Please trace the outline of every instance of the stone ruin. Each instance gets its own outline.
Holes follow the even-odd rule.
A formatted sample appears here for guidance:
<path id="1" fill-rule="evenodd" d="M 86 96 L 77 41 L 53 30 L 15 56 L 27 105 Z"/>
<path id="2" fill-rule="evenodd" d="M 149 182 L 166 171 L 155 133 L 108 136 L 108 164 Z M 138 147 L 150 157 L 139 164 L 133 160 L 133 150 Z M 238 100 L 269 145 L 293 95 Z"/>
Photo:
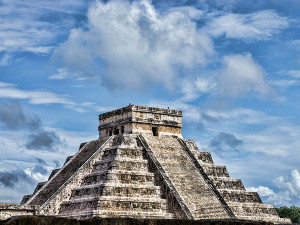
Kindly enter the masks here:
<path id="1" fill-rule="evenodd" d="M 273 222 L 277 224 L 292 223 L 289 219 L 279 218 L 274 206 L 263 204 L 257 192 L 246 191 L 240 179 L 231 178 L 225 166 L 215 165 L 209 152 L 200 151 L 193 140 L 181 138 L 182 112 L 177 110 L 157 108 L 145 106 L 128 105 L 128 106 L 99 115 L 99 139 L 81 144 L 79 150 L 74 156 L 68 157 L 62 168 L 54 170 L 47 181 L 38 184 L 33 194 L 24 196 L 21 205 L 27 206 L 40 205 L 39 214 L 44 215 L 85 219 L 96 217 L 119 217 L 159 219 L 187 219 L 191 220 L 210 219 L 238 219 Z"/>

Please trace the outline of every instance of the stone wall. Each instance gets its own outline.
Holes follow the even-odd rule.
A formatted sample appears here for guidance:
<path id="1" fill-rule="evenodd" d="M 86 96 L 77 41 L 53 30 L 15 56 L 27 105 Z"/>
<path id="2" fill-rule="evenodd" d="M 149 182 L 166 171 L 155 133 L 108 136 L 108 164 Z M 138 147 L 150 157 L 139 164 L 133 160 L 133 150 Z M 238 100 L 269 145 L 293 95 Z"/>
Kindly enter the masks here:
<path id="1" fill-rule="evenodd" d="M 227 220 L 185 220 L 171 219 L 167 220 L 161 219 L 144 219 L 122 218 L 95 218 L 88 220 L 81 220 L 62 218 L 55 217 L 35 216 L 21 216 L 23 217 L 13 218 L 7 221 L 0 221 L 0 225 L 11 225 L 22 224 L 39 225 L 43 224 L 44 225 L 94 225 L 153 225 L 273 225 L 273 223 L 267 222 L 251 221 L 231 219 Z"/>
<path id="2" fill-rule="evenodd" d="M 5 220 L 13 216 L 28 215 L 37 215 L 39 210 L 39 206 L 35 205 L 28 206 L 15 204 L 0 204 L 0 220 Z"/>
<path id="3" fill-rule="evenodd" d="M 152 127 L 158 129 L 158 135 L 172 135 L 181 136 L 181 129 L 182 125 L 181 120 L 182 116 L 182 112 L 178 110 L 167 109 L 144 106 L 129 105 L 129 106 L 119 109 L 115 110 L 105 113 L 99 115 L 99 137 L 106 137 L 114 135 L 123 133 L 130 134 L 152 134 L 153 132 Z"/>

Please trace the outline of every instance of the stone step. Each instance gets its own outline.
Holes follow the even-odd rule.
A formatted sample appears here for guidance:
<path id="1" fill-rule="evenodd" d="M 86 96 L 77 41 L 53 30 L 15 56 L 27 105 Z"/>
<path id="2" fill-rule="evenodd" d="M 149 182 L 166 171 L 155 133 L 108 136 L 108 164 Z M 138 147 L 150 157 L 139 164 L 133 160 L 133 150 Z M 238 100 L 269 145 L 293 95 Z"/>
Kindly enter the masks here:
<path id="1" fill-rule="evenodd" d="M 247 203 L 262 203 L 262 202 L 257 192 L 251 192 L 247 191 L 235 190 L 219 189 L 220 194 L 221 194 L 224 199 L 228 204 L 232 202 Z"/>
<path id="2" fill-rule="evenodd" d="M 115 169 L 131 171 L 148 171 L 148 164 L 147 160 L 139 159 L 135 159 L 117 156 L 115 159 L 108 158 L 108 159 L 103 160 L 99 161 L 94 164 L 93 172 L 98 171 L 102 171 Z"/>
<path id="3" fill-rule="evenodd" d="M 167 202 L 165 199 L 155 198 L 145 198 L 137 197 L 139 198 L 127 197 L 103 196 L 100 201 L 99 203 L 99 207 L 104 210 L 109 209 L 113 211 L 122 211 L 127 210 L 132 211 L 144 211 L 153 212 L 166 211 L 167 209 Z"/>
<path id="4" fill-rule="evenodd" d="M 108 171 L 99 171 L 101 172 L 96 172 L 85 175 L 83 179 L 83 185 L 87 185 L 98 184 L 104 183 L 107 180 L 108 176 Z"/>
<path id="5" fill-rule="evenodd" d="M 273 217 L 263 217 L 259 215 L 254 215 L 250 216 L 240 216 L 236 218 L 246 220 L 262 221 L 267 222 L 271 222 L 275 224 L 291 224 L 291 220 L 287 218 Z"/>
<path id="6" fill-rule="evenodd" d="M 159 197 L 160 195 L 160 188 L 155 186 L 151 187 L 143 187 L 145 188 L 137 187 L 132 187 L 112 186 L 107 186 L 104 188 L 104 192 L 103 195 L 106 196 L 115 196 L 134 197 L 149 197 L 147 198 L 155 197 Z"/>
<path id="7" fill-rule="evenodd" d="M 60 207 L 59 214 L 62 214 L 70 212 L 78 212 L 83 211 L 96 210 L 99 204 L 100 199 L 98 198 L 100 197 L 90 197 L 88 198 L 84 198 L 67 201 L 62 203 Z"/>
<path id="8" fill-rule="evenodd" d="M 153 197 L 160 196 L 160 187 L 152 185 L 146 185 L 118 184 L 114 184 L 112 185 L 108 183 L 104 183 L 106 184 L 84 186 L 77 188 L 73 189 L 72 192 L 71 199 L 78 199 L 83 197 L 110 196 L 115 196 L 136 197 Z"/>
<path id="9" fill-rule="evenodd" d="M 190 139 L 183 139 L 183 140 L 187 146 L 191 151 L 199 151 L 199 150 L 194 140 Z"/>
<path id="10" fill-rule="evenodd" d="M 147 212 L 129 211 L 119 211 L 103 210 L 99 210 L 96 215 L 96 216 L 103 217 L 121 217 L 140 218 L 167 219 L 175 219 L 175 215 L 171 213 L 166 213 L 165 211 L 161 211 L 158 213 Z"/>
<path id="11" fill-rule="evenodd" d="M 32 194 L 30 195 L 24 195 L 20 203 L 22 205 L 26 203 L 32 196 Z"/>
<path id="12" fill-rule="evenodd" d="M 102 183 L 108 180 L 113 181 L 117 183 L 122 183 L 143 184 L 153 184 L 154 180 L 154 174 L 148 172 L 142 171 L 130 171 L 116 170 L 112 170 L 114 171 L 110 171 L 106 172 L 107 171 L 94 172 L 87 175 L 84 178 L 83 184 L 86 185 L 94 184 L 98 183 Z"/>
<path id="13" fill-rule="evenodd" d="M 78 212 L 74 214 L 70 213 L 61 214 L 58 216 L 63 217 L 70 217 L 78 219 L 89 219 L 93 217 L 108 218 L 135 218 L 139 218 L 148 219 L 146 218 L 153 219 L 175 219 L 175 215 L 171 213 L 167 213 L 163 211 L 159 212 L 160 213 L 154 212 L 147 212 L 129 211 L 125 211 L 99 210 L 90 210 L 92 211 L 88 211 Z"/>
<path id="14" fill-rule="evenodd" d="M 71 195 L 70 200 L 83 198 L 92 197 L 98 197 L 102 196 L 105 185 L 103 184 L 97 184 L 95 185 L 88 185 L 73 189 Z"/>
<path id="15" fill-rule="evenodd" d="M 189 210 L 195 219 L 202 219 L 205 215 L 205 218 L 229 218 L 228 214 L 210 187 L 208 183 L 197 168 L 188 154 L 188 153 L 181 145 L 177 138 L 173 137 L 162 137 L 164 136 L 157 137 L 144 135 L 143 137 L 148 145 L 151 151 L 158 161 L 174 187 L 178 194 L 182 199 Z M 206 214 L 203 213 L 205 210 Z"/>
<path id="16" fill-rule="evenodd" d="M 64 164 L 64 165 L 70 161 L 74 156 L 73 154 L 72 156 L 68 156 L 65 161 Z M 78 148 L 81 149 L 81 148 L 82 147 Z"/>
<path id="17" fill-rule="evenodd" d="M 210 152 L 205 152 L 195 151 L 195 152 L 193 151 L 194 154 L 196 159 L 197 159 L 200 164 L 203 163 L 207 163 L 212 164 L 214 163 L 211 155 Z"/>
<path id="18" fill-rule="evenodd" d="M 278 217 L 278 215 L 276 210 L 273 205 L 269 205 L 260 203 L 228 203 L 228 204 L 233 211 L 234 211 L 235 215 L 240 216 L 245 216 L 258 215 L 267 214 L 263 216 L 265 217 Z"/>
<path id="19" fill-rule="evenodd" d="M 48 179 L 49 180 L 62 168 L 58 168 L 53 170 L 52 171 Z"/>
<path id="20" fill-rule="evenodd" d="M 210 178 L 214 184 L 217 189 L 237 190 L 245 191 L 244 185 L 243 185 L 241 180 L 239 179 L 227 177 L 220 177 L 210 176 Z"/>
<path id="21" fill-rule="evenodd" d="M 143 159 L 143 153 L 141 148 L 135 148 L 131 147 L 127 148 L 123 147 L 115 146 L 114 147 L 106 148 L 103 154 L 103 159 L 110 158 L 114 158 L 118 155 L 121 157 L 125 157 L 139 159 Z"/>
<path id="22" fill-rule="evenodd" d="M 34 194 L 42 188 L 47 182 L 48 181 L 43 181 L 45 182 L 39 182 L 36 187 L 33 193 Z"/>
<path id="23" fill-rule="evenodd" d="M 80 212 L 94 210 L 98 208 L 102 210 L 121 211 L 127 210 L 152 212 L 167 211 L 167 203 L 165 199 L 155 198 L 145 198 L 119 197 L 103 196 L 100 198 L 96 197 L 90 198 L 85 198 L 70 200 L 61 204 L 60 213 L 58 214 L 64 214 L 70 212 L 74 213 L 75 212 Z"/>
<path id="24" fill-rule="evenodd" d="M 202 163 L 199 165 L 201 165 L 207 175 L 213 177 L 229 177 L 229 174 L 225 166 L 221 165 L 210 164 L 206 163 Z"/>

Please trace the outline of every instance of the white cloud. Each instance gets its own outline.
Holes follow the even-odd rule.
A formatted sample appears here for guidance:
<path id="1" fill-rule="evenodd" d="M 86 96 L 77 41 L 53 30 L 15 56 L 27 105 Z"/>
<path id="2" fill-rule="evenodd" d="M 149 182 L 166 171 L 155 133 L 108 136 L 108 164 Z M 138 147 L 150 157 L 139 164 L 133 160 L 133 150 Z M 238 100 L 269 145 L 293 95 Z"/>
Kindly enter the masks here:
<path id="1" fill-rule="evenodd" d="M 278 80 L 274 80 L 270 81 L 271 84 L 278 87 L 279 88 L 284 89 L 294 86 L 299 86 L 300 84 L 300 80 L 293 80 L 282 79 Z"/>
<path id="2" fill-rule="evenodd" d="M 213 92 L 211 91 L 215 90 L 217 84 L 216 84 L 214 79 L 212 78 L 206 78 L 198 77 L 193 80 L 191 79 L 186 79 L 180 84 L 181 88 L 181 92 L 183 93 L 183 98 L 182 96 L 180 100 L 185 101 L 191 101 L 196 99 L 202 95 L 203 94 Z"/>
<path id="3" fill-rule="evenodd" d="M 300 70 L 289 70 L 288 72 L 287 70 L 287 75 L 288 75 L 295 78 L 300 78 Z"/>
<path id="4" fill-rule="evenodd" d="M 219 84 L 222 91 L 227 95 L 233 97 L 238 97 L 242 96 L 246 94 L 257 94 L 260 96 L 265 96 L 272 93 L 273 91 L 271 87 L 265 79 L 266 73 L 262 67 L 256 62 L 252 58 L 251 54 L 247 54 L 245 55 L 231 55 L 223 57 L 223 68 L 220 72 L 219 80 Z"/>
<path id="5" fill-rule="evenodd" d="M 258 194 L 263 197 L 273 195 L 275 194 L 274 191 L 267 187 L 261 186 L 260 186 L 256 188 L 254 187 L 250 187 L 246 189 L 249 191 L 256 192 L 260 193 Z"/>
<path id="6" fill-rule="evenodd" d="M 41 104 L 62 104 L 66 108 L 68 108 L 80 113 L 88 111 L 88 110 L 97 111 L 114 110 L 110 107 L 105 107 L 95 106 L 95 103 L 91 102 L 76 102 L 70 99 L 68 96 L 62 95 L 47 91 L 31 90 L 25 90 L 17 88 L 15 84 L 10 83 L 0 82 L 0 99 L 4 98 L 16 100 L 28 100 L 30 104 L 40 105 Z"/>
<path id="7" fill-rule="evenodd" d="M 299 170 L 295 169 L 291 171 L 291 175 L 286 177 L 281 176 L 276 178 L 273 182 L 276 187 L 278 188 L 278 192 L 275 192 L 269 188 L 268 187 L 260 186 L 258 188 L 254 187 L 250 187 L 246 189 L 249 191 L 254 191 L 258 192 L 260 196 L 264 197 L 266 200 L 266 202 L 281 206 L 283 205 L 288 206 L 292 205 L 296 202 L 300 203 L 300 175 Z"/>
<path id="8" fill-rule="evenodd" d="M 0 6 L 0 12 L 1 16 L 0 21 L 1 26 L 0 29 L 0 51 L 5 53 L 0 60 L 0 65 L 8 65 L 16 55 L 19 52 L 29 52 L 37 54 L 48 54 L 56 44 L 55 43 L 57 37 L 64 34 L 74 22 L 71 14 L 75 13 L 79 13 L 85 3 L 81 0 L 67 1 L 38 1 L 30 0 L 26 1 L 12 0 L 2 0 Z M 56 16 L 56 20 L 51 19 Z M 64 15 L 59 17 L 58 14 Z"/>
<path id="9" fill-rule="evenodd" d="M 81 80 L 92 79 L 92 77 L 89 77 L 84 75 L 80 72 L 72 71 L 70 69 L 66 68 L 59 68 L 57 71 L 57 73 L 50 76 L 49 75 L 49 79 L 58 80 L 66 79 L 71 78 L 77 77 L 77 80 Z"/>
<path id="10" fill-rule="evenodd" d="M 4 54 L 2 58 L 0 58 L 0 66 L 5 66 L 9 65 L 13 57 L 11 56 L 13 55 L 8 54 Z"/>
<path id="11" fill-rule="evenodd" d="M 62 57 L 65 65 L 71 67 L 97 74 L 102 79 L 103 83 L 111 88 L 127 88 L 142 89 L 154 82 L 162 83 L 169 88 L 173 88 L 177 78 L 181 69 L 192 69 L 200 65 L 205 65 L 214 53 L 213 45 L 211 40 L 204 32 L 197 30 L 196 25 L 192 18 L 199 16 L 202 12 L 192 8 L 166 11 L 160 14 L 148 1 L 135 1 L 130 3 L 123 1 L 109 1 L 107 4 L 97 2 L 90 7 L 88 15 L 88 21 L 87 28 L 83 29 L 74 29 L 70 32 L 69 39 L 58 48 L 55 54 Z M 106 68 L 101 72 L 97 66 Z"/>
<path id="12" fill-rule="evenodd" d="M 15 87 L 11 85 L 11 86 L 5 85 L 7 86 L 0 86 L 0 98 L 21 99 L 28 99 L 31 104 L 51 104 L 56 103 L 60 104 L 73 105 L 74 103 L 63 96 L 61 96 L 51 92 L 41 91 L 22 90 Z"/>
<path id="13" fill-rule="evenodd" d="M 44 104 L 60 104 L 64 105 L 64 107 L 71 109 L 78 112 L 86 112 L 86 108 L 89 108 L 93 110 L 97 110 L 91 102 L 75 102 L 64 95 L 60 95 L 52 92 L 47 91 L 31 90 L 25 90 L 17 88 L 15 84 L 0 82 L 0 99 L 3 98 L 13 99 L 18 100 L 28 100 L 30 104 L 37 104 L 35 105 Z"/>
<path id="14" fill-rule="evenodd" d="M 288 18 L 279 15 L 275 11 L 269 10 L 265 10 L 247 14 L 235 14 L 231 13 L 223 15 L 213 18 L 206 28 L 207 32 L 209 32 L 212 36 L 217 37 L 224 36 L 227 38 L 247 40 L 246 41 L 264 40 L 268 39 L 277 34 L 283 29 L 287 28 L 289 24 Z"/>

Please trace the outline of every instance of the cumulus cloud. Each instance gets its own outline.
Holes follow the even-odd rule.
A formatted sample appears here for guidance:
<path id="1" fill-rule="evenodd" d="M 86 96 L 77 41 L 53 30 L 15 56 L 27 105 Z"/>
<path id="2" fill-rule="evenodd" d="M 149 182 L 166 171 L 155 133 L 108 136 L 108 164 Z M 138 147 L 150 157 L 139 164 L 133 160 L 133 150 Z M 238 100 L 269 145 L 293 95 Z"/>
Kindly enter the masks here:
<path id="1" fill-rule="evenodd" d="M 51 131 L 40 130 L 40 131 L 34 134 L 29 135 L 27 139 L 26 147 L 27 149 L 40 150 L 53 151 L 57 151 L 58 149 L 57 147 L 62 143 L 60 139 L 56 134 L 55 132 Z"/>
<path id="2" fill-rule="evenodd" d="M 33 90 L 26 90 L 18 88 L 17 88 L 15 84 L 9 83 L 0 82 L 0 98 L 4 98 L 13 99 L 24 100 L 22 99 L 28 100 L 30 104 L 37 104 L 35 105 L 44 104 L 61 104 L 65 106 L 66 107 L 78 112 L 85 112 L 85 109 L 81 108 L 83 107 L 90 107 L 94 104 L 90 102 L 86 102 L 78 103 L 71 100 L 66 96 L 47 91 Z"/>
<path id="3" fill-rule="evenodd" d="M 20 202 L 23 196 L 23 195 L 32 193 L 36 184 L 37 184 L 37 180 L 35 179 L 17 166 L 12 164 L 0 162 L 0 191 L 1 189 L 0 196 L 0 203 L 11 203 L 15 204 Z"/>
<path id="4" fill-rule="evenodd" d="M 24 171 L 17 167 L 9 164 L 2 164 L 1 162 L 0 177 L 0 190 L 1 188 L 0 197 L 0 203 L 16 203 L 20 202 L 21 199 L 24 194 L 30 193 L 34 187 L 36 183 L 36 181 L 26 174 Z"/>
<path id="5" fill-rule="evenodd" d="M 179 100 L 186 101 L 192 101 L 196 99 L 202 95 L 203 94 L 209 93 L 216 89 L 217 84 L 214 79 L 210 77 L 206 78 L 202 77 L 198 77 L 193 80 L 194 79 L 185 79 L 181 84 L 181 92 L 183 93 L 183 97 Z"/>
<path id="6" fill-rule="evenodd" d="M 144 1 L 134 1 L 130 3 L 126 1 L 110 1 L 106 3 L 97 2 L 90 7 L 88 14 L 88 23 L 86 28 L 73 29 L 70 33 L 68 40 L 59 47 L 56 51 L 56 57 L 61 57 L 66 66 L 80 70 L 84 74 L 89 73 L 93 73 L 100 77 L 104 84 L 112 88 L 143 88 L 153 82 L 159 82 L 170 88 L 174 87 L 174 79 L 179 76 L 179 72 L 184 69 L 190 69 L 206 64 L 214 53 L 213 45 L 211 39 L 203 32 L 197 29 L 197 25 L 193 18 L 201 16 L 201 12 L 191 8 L 167 10 L 163 12 L 159 12 L 146 0 Z M 106 69 L 99 70 L 100 65 Z"/>
<path id="7" fill-rule="evenodd" d="M 246 54 L 244 55 L 231 55 L 223 57 L 223 67 L 220 73 L 219 80 L 219 84 L 222 91 L 227 95 L 231 97 L 237 97 L 242 96 L 248 94 L 256 94 L 260 96 L 264 96 L 272 94 L 273 90 L 265 78 L 266 77 L 266 73 L 262 67 L 256 62 L 252 58 L 251 54 Z"/>
<path id="8" fill-rule="evenodd" d="M 284 206 L 282 205 L 288 206 L 292 205 L 295 202 L 300 202 L 300 175 L 299 170 L 295 169 L 291 171 L 290 176 L 285 177 L 281 176 L 276 178 L 273 182 L 276 188 L 277 187 L 278 188 L 278 192 L 276 192 L 271 189 L 267 187 L 261 186 L 257 187 L 250 187 L 246 189 L 250 191 L 255 191 L 259 193 L 262 197 L 264 197 L 267 202 L 272 203 L 279 206 Z"/>
<path id="9" fill-rule="evenodd" d="M 275 186 L 283 190 L 287 190 L 291 195 L 295 197 L 300 198 L 300 174 L 298 170 L 296 169 L 295 169 L 291 171 L 291 175 L 289 177 L 285 177 L 281 176 L 275 179 L 273 182 Z"/>
<path id="10" fill-rule="evenodd" d="M 13 130 L 25 128 L 28 129 L 36 129 L 40 127 L 41 125 L 41 121 L 39 117 L 35 115 L 31 115 L 27 113 L 24 112 L 21 106 L 18 102 L 14 101 L 7 101 L 9 102 L 0 101 L 0 122 L 5 128 Z"/>
<path id="11" fill-rule="evenodd" d="M 232 134 L 224 132 L 220 132 L 217 136 L 210 140 L 210 141 L 209 145 L 212 150 L 217 153 L 221 153 L 232 151 L 239 151 L 238 148 L 239 147 L 243 144 L 243 141 L 239 139 L 238 139 Z"/>
<path id="12" fill-rule="evenodd" d="M 84 1 L 78 0 L 60 2 L 62 1 L 38 1 L 30 0 L 26 1 L 10 0 L 2 0 L 0 6 L 0 12 L 1 16 L 0 21 L 1 25 L 0 30 L 0 52 L 6 52 L 0 59 L 0 65 L 5 65 L 9 64 L 12 58 L 19 52 L 29 52 L 37 54 L 48 54 L 55 45 L 56 38 L 64 33 L 73 23 L 74 13 L 78 14 L 84 5 Z M 56 21 L 50 18 L 56 16 Z"/>
<path id="13" fill-rule="evenodd" d="M 65 98 L 65 96 L 61 96 L 51 92 L 41 91 L 24 90 L 17 88 L 14 84 L 6 83 L 0 83 L 0 98 L 21 99 L 28 99 L 31 104 L 51 104 L 56 103 L 60 104 L 73 105 L 75 104 L 71 101 Z"/>
<path id="14" fill-rule="evenodd" d="M 239 39 L 249 41 L 264 40 L 268 39 L 277 34 L 283 29 L 287 28 L 289 24 L 288 18 L 281 16 L 274 11 L 270 10 L 265 10 L 247 14 L 235 14 L 231 13 L 215 17 L 211 21 L 206 28 L 209 33 L 214 37 L 218 37 L 225 36 L 226 38 Z"/>
<path id="15" fill-rule="evenodd" d="M 267 187 L 261 186 L 260 186 L 256 188 L 254 187 L 250 187 L 246 189 L 249 191 L 258 192 L 260 196 L 264 197 L 267 196 L 273 195 L 275 194 L 274 191 Z"/>
<path id="16" fill-rule="evenodd" d="M 24 129 L 28 129 L 32 132 L 27 138 L 26 149 L 54 151 L 58 150 L 58 146 L 62 144 L 60 139 L 55 132 L 45 130 L 43 126 L 40 118 L 36 115 L 32 115 L 24 111 L 22 107 L 18 102 L 14 101 L 0 101 L 0 122 L 6 129 L 13 130 Z M 41 163 L 43 159 L 36 158 L 39 163 Z"/>
<path id="17" fill-rule="evenodd" d="M 67 68 L 59 68 L 56 74 L 51 75 L 49 78 L 50 79 L 56 80 L 60 80 L 64 79 L 77 77 L 77 80 L 82 80 L 89 79 L 89 77 L 85 76 L 80 72 L 73 71 Z M 94 78 L 91 75 L 90 79 Z"/>

